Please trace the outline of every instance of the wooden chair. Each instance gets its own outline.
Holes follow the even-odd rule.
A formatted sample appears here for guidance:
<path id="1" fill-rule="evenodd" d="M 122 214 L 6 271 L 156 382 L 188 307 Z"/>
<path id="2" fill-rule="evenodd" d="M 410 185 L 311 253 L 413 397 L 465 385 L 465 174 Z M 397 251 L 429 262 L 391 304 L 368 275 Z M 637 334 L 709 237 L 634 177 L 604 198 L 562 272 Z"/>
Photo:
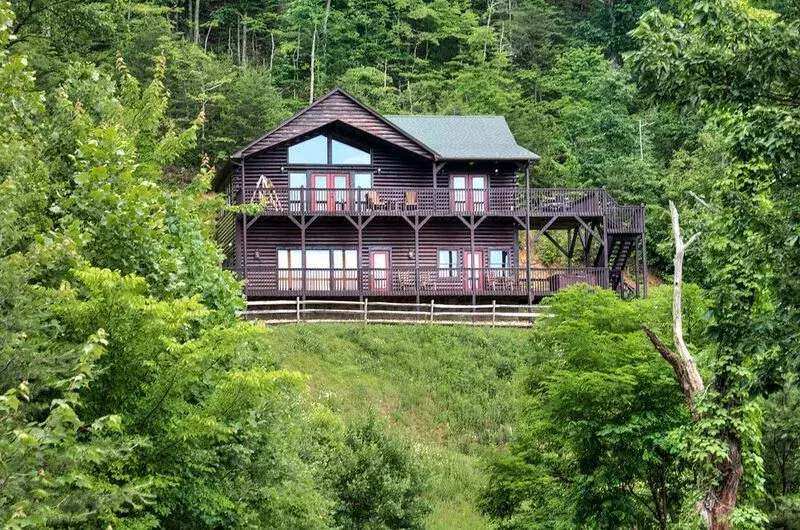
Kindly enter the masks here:
<path id="1" fill-rule="evenodd" d="M 398 281 L 400 290 L 415 290 L 415 276 L 413 271 L 399 271 L 398 276 Z"/>
<path id="2" fill-rule="evenodd" d="M 418 209 L 418 197 L 416 191 L 405 191 L 405 203 L 406 209 Z"/>
<path id="3" fill-rule="evenodd" d="M 382 200 L 377 191 L 373 190 L 372 191 L 368 191 L 366 195 L 367 199 L 367 204 L 370 209 L 382 209 L 386 207 L 386 203 Z"/>

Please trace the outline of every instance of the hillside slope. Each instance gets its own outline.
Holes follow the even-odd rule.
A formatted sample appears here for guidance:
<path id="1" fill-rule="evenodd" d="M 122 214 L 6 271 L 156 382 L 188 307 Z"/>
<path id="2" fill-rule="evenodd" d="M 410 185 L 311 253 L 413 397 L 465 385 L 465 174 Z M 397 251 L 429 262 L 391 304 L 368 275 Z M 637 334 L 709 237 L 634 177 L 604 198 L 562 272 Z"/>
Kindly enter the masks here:
<path id="1" fill-rule="evenodd" d="M 302 324 L 273 327 L 272 353 L 283 367 L 300 371 L 308 375 L 312 396 L 348 416 L 376 413 L 385 418 L 399 434 L 414 443 L 430 473 L 429 499 L 434 508 L 427 522 L 430 529 L 461 528 L 485 528 L 488 522 L 476 511 L 474 498 L 483 480 L 483 459 L 508 441 L 511 430 L 513 376 L 524 360 L 531 332 L 523 330 L 429 326 L 383 326 Z"/>

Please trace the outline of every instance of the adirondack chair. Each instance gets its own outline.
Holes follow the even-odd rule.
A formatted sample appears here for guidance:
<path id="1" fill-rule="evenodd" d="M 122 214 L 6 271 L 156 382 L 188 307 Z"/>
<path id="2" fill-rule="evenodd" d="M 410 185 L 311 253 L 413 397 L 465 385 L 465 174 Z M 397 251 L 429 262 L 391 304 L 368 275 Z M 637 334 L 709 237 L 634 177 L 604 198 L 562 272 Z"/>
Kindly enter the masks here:
<path id="1" fill-rule="evenodd" d="M 367 202 L 368 208 L 373 209 L 385 209 L 386 205 L 385 201 L 381 198 L 377 191 L 373 190 L 367 192 Z"/>
<path id="2" fill-rule="evenodd" d="M 418 197 L 416 191 L 405 191 L 405 203 L 406 209 L 418 209 Z"/>

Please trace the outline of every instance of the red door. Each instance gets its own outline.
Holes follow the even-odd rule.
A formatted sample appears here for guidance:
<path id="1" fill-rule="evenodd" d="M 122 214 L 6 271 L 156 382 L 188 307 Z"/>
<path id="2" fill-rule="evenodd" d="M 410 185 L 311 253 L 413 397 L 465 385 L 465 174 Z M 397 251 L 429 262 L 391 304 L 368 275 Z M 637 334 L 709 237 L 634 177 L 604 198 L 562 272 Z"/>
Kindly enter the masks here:
<path id="1" fill-rule="evenodd" d="M 349 206 L 349 175 L 337 173 L 313 173 L 311 177 L 312 197 L 312 211 L 340 211 L 347 210 Z"/>
<path id="2" fill-rule="evenodd" d="M 473 212 L 486 210 L 486 177 L 483 175 L 453 175 L 451 181 L 451 206 L 454 211 L 464 211 Z"/>
<path id="3" fill-rule="evenodd" d="M 464 253 L 465 271 L 465 289 L 469 291 L 479 291 L 483 290 L 483 280 L 484 276 L 483 261 L 483 252 L 479 251 L 471 252 L 467 249 Z"/>
<path id="4" fill-rule="evenodd" d="M 389 250 L 370 250 L 370 291 L 388 291 L 390 286 L 389 265 Z"/>

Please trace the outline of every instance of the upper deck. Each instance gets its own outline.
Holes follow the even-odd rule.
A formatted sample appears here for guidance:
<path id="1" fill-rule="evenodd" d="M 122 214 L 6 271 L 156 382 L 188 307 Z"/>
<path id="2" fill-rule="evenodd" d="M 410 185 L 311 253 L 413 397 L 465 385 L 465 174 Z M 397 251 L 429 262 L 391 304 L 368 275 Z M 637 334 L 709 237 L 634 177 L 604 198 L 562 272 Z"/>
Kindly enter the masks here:
<path id="1" fill-rule="evenodd" d="M 644 226 L 644 207 L 640 205 L 627 206 L 618 204 L 604 189 L 534 188 L 529 190 L 519 187 L 505 187 L 476 190 L 423 187 L 323 188 L 292 188 L 282 187 L 247 189 L 244 202 L 263 205 L 263 210 L 257 215 L 272 216 L 440 216 L 488 216 L 525 218 L 581 217 L 588 219 L 605 219 L 609 233 L 640 233 Z M 242 194 L 238 192 L 236 203 L 242 203 Z"/>

